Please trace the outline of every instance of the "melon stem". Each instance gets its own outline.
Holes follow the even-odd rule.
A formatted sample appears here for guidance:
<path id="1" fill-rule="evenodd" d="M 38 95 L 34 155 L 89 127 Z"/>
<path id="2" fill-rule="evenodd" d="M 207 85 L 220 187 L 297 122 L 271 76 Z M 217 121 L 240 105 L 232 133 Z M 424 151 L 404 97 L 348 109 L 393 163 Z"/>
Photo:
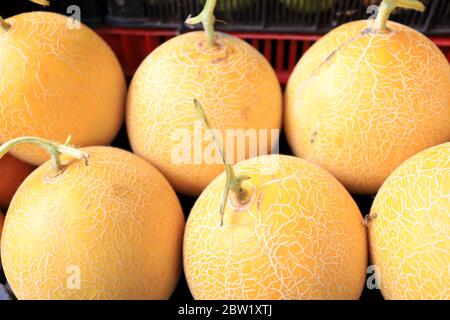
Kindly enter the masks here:
<path id="1" fill-rule="evenodd" d="M 250 178 L 246 175 L 236 175 L 232 164 L 229 163 L 226 154 L 222 145 L 219 141 L 216 135 L 209 124 L 207 119 L 203 108 L 200 102 L 196 99 L 194 99 L 194 104 L 196 109 L 203 124 L 210 134 L 215 143 L 220 154 L 225 168 L 226 176 L 226 182 L 223 194 L 221 200 L 219 209 L 220 215 L 220 227 L 223 227 L 224 212 L 228 198 L 229 192 L 233 192 L 239 204 L 245 205 L 249 201 L 250 197 L 249 192 L 241 185 L 244 181 Z"/>
<path id="2" fill-rule="evenodd" d="M 217 1 L 218 0 L 206 0 L 204 7 L 200 14 L 194 17 L 189 16 L 185 22 L 187 25 L 192 26 L 197 24 L 202 23 L 203 27 L 205 31 L 206 41 L 209 47 L 215 47 L 216 45 L 214 33 L 214 25 L 216 20 L 214 15 L 214 11 Z"/>
<path id="3" fill-rule="evenodd" d="M 37 145 L 45 149 L 50 153 L 52 161 L 52 168 L 57 172 L 61 171 L 63 167 L 60 157 L 62 155 L 67 155 L 77 159 L 84 160 L 86 165 L 88 164 L 89 154 L 85 152 L 73 147 L 70 144 L 71 138 L 70 136 L 64 144 L 61 144 L 40 138 L 34 137 L 21 137 L 13 139 L 7 142 L 0 146 L 0 159 L 12 148 L 18 145 L 25 144 L 30 144 Z"/>
<path id="4" fill-rule="evenodd" d="M 8 23 L 0 16 L 0 26 L 2 30 L 3 28 L 3 31 L 8 31 L 11 27 L 12 26 Z"/>
<path id="5" fill-rule="evenodd" d="M 43 6 L 48 6 L 50 5 L 50 1 L 46 0 L 28 0 L 34 3 L 39 4 Z"/>
<path id="6" fill-rule="evenodd" d="M 385 33 L 389 32 L 389 28 L 387 26 L 387 22 L 391 13 L 398 7 L 399 8 L 411 9 L 416 10 L 422 12 L 426 9 L 423 3 L 418 0 L 383 0 L 379 7 L 379 10 L 375 22 L 374 29 L 373 31 L 377 33 Z"/>

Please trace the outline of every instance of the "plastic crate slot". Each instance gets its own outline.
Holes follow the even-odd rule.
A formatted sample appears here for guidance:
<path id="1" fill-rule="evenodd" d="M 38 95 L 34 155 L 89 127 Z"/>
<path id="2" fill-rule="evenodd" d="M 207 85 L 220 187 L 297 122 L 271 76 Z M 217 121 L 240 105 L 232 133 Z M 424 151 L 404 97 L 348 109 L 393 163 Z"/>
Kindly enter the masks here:
<path id="1" fill-rule="evenodd" d="M 250 43 L 255 49 L 259 50 L 259 46 L 258 39 L 252 39 L 248 41 L 250 42 Z"/>
<path id="2" fill-rule="evenodd" d="M 285 41 L 283 40 L 278 40 L 277 43 L 277 54 L 276 59 L 275 70 L 282 70 L 283 68 L 283 64 L 285 49 Z"/>
<path id="3" fill-rule="evenodd" d="M 337 3 L 336 10 L 334 13 L 334 18 L 333 16 L 335 23 L 334 21 L 333 25 L 339 25 L 345 22 L 345 18 L 344 13 L 346 10 L 346 9 L 348 2 L 338 1 Z"/>
<path id="4" fill-rule="evenodd" d="M 153 37 L 149 35 L 145 36 L 145 53 L 148 55 L 150 53 L 160 45 L 161 43 L 157 37 Z"/>
<path id="5" fill-rule="evenodd" d="M 295 66 L 297 62 L 298 48 L 298 41 L 290 41 L 289 44 L 289 52 L 288 56 L 286 60 L 287 64 L 286 63 L 285 69 L 290 70 L 292 70 Z"/>
<path id="6" fill-rule="evenodd" d="M 272 49 L 271 40 L 267 39 L 268 40 L 264 40 L 264 52 L 263 50 L 264 55 L 269 62 L 271 61 L 272 57 Z"/>
<path id="7" fill-rule="evenodd" d="M 436 10 L 438 17 L 436 20 L 436 24 L 439 26 L 448 26 L 450 18 L 450 1 L 441 1 L 440 6 L 440 8 Z"/>

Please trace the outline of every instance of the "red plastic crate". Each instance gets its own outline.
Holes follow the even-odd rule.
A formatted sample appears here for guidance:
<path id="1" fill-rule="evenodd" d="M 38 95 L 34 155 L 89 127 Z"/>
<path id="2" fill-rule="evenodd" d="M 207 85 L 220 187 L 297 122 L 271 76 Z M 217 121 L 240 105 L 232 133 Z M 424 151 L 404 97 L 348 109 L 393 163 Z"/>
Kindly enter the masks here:
<path id="1" fill-rule="evenodd" d="M 285 85 L 291 73 L 302 54 L 321 36 L 310 34 L 290 34 L 235 32 L 229 32 L 248 42 L 256 48 L 264 55 L 274 68 L 281 83 Z M 124 69 L 126 75 L 131 77 L 145 57 L 153 50 L 165 41 L 177 35 L 177 31 L 173 30 L 146 29 L 132 28 L 113 28 L 99 28 L 97 31 L 113 49 L 117 55 Z M 444 53 L 450 62 L 450 37 L 430 37 Z"/>

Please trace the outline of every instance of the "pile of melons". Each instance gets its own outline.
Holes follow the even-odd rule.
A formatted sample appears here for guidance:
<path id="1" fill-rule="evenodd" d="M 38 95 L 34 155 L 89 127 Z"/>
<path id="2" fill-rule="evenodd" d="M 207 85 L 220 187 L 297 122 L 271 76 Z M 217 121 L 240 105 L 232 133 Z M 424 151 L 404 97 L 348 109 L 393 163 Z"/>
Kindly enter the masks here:
<path id="1" fill-rule="evenodd" d="M 410 28 L 387 20 L 396 6 L 424 11 L 422 3 L 416 0 L 383 0 L 376 20 L 356 21 L 342 25 L 321 38 L 300 60 L 287 85 L 284 98 L 274 70 L 260 53 L 241 39 L 213 31 L 215 0 L 207 0 L 202 13 L 185 21 L 189 24 L 203 23 L 206 32 L 191 32 L 178 36 L 157 48 L 143 61 L 127 89 L 122 69 L 114 53 L 96 33 L 84 25 L 77 29 L 67 28 L 67 16 L 44 12 L 29 12 L 0 21 L 0 207 L 6 216 L 0 212 L 1 260 L 9 285 L 18 299 L 168 299 L 173 294 L 183 269 L 192 295 L 197 299 L 358 299 L 365 285 L 368 264 L 374 265 L 383 296 L 388 299 L 450 299 L 450 65 L 442 53 L 428 38 Z M 228 158 L 237 151 L 238 145 L 230 147 L 220 139 L 229 129 L 267 131 L 255 141 L 267 153 L 255 156 L 248 144 L 241 158 Z M 189 162 L 179 158 L 180 132 L 191 147 L 185 155 L 192 156 L 196 148 L 209 149 L 213 161 Z M 125 120 L 133 153 L 109 146 Z M 350 194 L 377 194 L 369 214 L 364 217 Z M 295 156 L 275 154 L 279 137 L 269 133 L 283 128 Z M 176 192 L 198 197 L 186 221 Z"/>

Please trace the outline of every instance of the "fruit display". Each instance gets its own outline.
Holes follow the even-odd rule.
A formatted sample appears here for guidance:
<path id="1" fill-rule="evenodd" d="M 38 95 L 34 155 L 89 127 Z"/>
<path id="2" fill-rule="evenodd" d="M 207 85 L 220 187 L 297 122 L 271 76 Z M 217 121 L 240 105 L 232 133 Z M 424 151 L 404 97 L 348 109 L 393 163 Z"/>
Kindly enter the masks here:
<path id="1" fill-rule="evenodd" d="M 0 188 L 0 208 L 5 209 L 7 208 L 15 192 L 19 186 L 23 181 L 34 169 L 34 167 L 24 162 L 17 159 L 9 154 L 0 159 L 0 175 L 1 179 Z"/>
<path id="2" fill-rule="evenodd" d="M 301 59 L 288 82 L 285 95 L 284 127 L 287 137 L 295 155 L 310 160 L 326 169 L 341 181 L 352 193 L 367 194 L 375 193 L 390 173 L 409 157 L 422 150 L 450 140 L 450 65 L 440 50 L 427 38 L 413 29 L 397 23 L 387 21 L 389 13 L 397 6 L 420 10 L 425 9 L 419 1 L 392 1 L 385 1 L 376 20 L 356 21 L 340 26 L 320 39 Z"/>
<path id="3" fill-rule="evenodd" d="M 95 145 L 107 145 L 113 140 L 122 125 L 125 102 L 126 84 L 120 64 L 111 49 L 93 30 L 82 24 L 78 25 L 63 15 L 47 12 L 28 12 L 3 20 L 0 30 L 0 63 L 2 70 L 0 77 L 0 143 L 24 135 L 37 136 L 63 143 L 68 135 L 72 135 L 75 143 L 82 146 Z M 13 150 L 13 155 L 24 161 L 39 166 L 48 159 L 48 155 L 42 149 L 26 145 Z"/>
<path id="4" fill-rule="evenodd" d="M 0 300 L 172 300 L 167 303 L 150 303 L 150 313 L 173 312 L 183 319 L 280 316 L 284 312 L 306 311 L 297 304 L 276 303 L 271 300 L 361 300 L 366 311 L 366 303 L 387 300 L 450 300 L 450 24 L 450 2 L 409 0 L 260 0 L 114 0 L 62 2 L 52 6 L 47 0 L 31 0 L 27 7 L 17 1 L 5 10 L 0 2 L 0 122 Z M 84 17 L 95 17 L 95 24 L 83 25 Z M 423 30 L 441 30 L 439 37 Z M 311 305 L 321 312 L 323 303 Z"/>
<path id="5" fill-rule="evenodd" d="M 406 161 L 395 170 L 383 184 L 374 201 L 370 214 L 372 218 L 369 226 L 371 261 L 379 267 L 381 290 L 384 297 L 388 299 L 435 299 L 450 300 L 449 286 L 450 282 L 449 255 L 450 199 L 450 141 L 418 153 Z"/>
<path id="6" fill-rule="evenodd" d="M 223 136 L 234 129 L 243 131 L 254 130 L 258 132 L 258 145 L 265 144 L 263 149 L 269 154 L 278 140 L 277 136 L 273 137 L 271 133 L 281 128 L 282 99 L 280 85 L 273 70 L 268 62 L 260 53 L 247 43 L 233 36 L 213 31 L 212 17 L 213 2 L 207 1 L 205 8 L 199 16 L 186 20 L 191 24 L 204 23 L 206 32 L 191 32 L 176 37 L 166 42 L 154 50 L 142 63 L 134 75 L 128 92 L 126 120 L 129 139 L 134 152 L 150 161 L 165 175 L 177 191 L 190 195 L 198 195 L 223 169 L 221 164 L 213 159 L 208 163 L 202 160 L 203 154 L 195 154 L 194 145 L 201 144 L 205 150 L 207 142 L 197 141 L 195 126 L 197 118 L 191 107 L 192 99 L 196 98 L 205 102 L 207 115 L 215 128 L 222 130 Z M 252 153 L 248 148 L 239 154 L 239 147 L 237 143 L 233 147 L 234 163 L 249 157 Z M 261 135 L 264 129 L 267 133 Z"/>

